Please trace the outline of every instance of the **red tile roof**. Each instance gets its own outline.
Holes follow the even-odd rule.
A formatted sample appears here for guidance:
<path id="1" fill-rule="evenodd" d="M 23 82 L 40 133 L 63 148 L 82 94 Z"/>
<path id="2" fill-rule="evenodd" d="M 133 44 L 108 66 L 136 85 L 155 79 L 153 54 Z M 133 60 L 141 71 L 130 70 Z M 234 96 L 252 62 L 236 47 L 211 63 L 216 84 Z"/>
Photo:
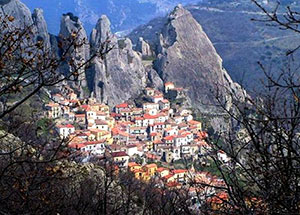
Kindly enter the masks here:
<path id="1" fill-rule="evenodd" d="M 174 83 L 170 82 L 166 82 L 165 85 L 166 86 L 174 85 Z"/>
<path id="2" fill-rule="evenodd" d="M 157 165 L 153 163 L 152 164 L 148 164 L 144 166 L 147 168 L 157 168 Z"/>
<path id="3" fill-rule="evenodd" d="M 164 99 L 160 102 L 165 103 L 169 103 L 169 100 L 165 99 Z"/>
<path id="4" fill-rule="evenodd" d="M 156 119 L 159 117 L 155 115 L 153 116 L 154 115 L 144 114 L 144 118 L 147 119 Z"/>
<path id="5" fill-rule="evenodd" d="M 69 124 L 65 125 L 57 125 L 58 128 L 75 128 L 73 125 Z"/>
<path id="6" fill-rule="evenodd" d="M 192 125 L 196 125 L 201 124 L 201 122 L 193 120 L 190 120 L 188 123 Z"/>
<path id="7" fill-rule="evenodd" d="M 95 119 L 95 124 L 98 125 L 108 125 L 108 123 L 107 122 L 103 120 L 97 119 L 96 121 Z"/>
<path id="8" fill-rule="evenodd" d="M 175 137 L 173 135 L 171 136 L 164 137 L 164 140 L 168 141 L 172 141 Z"/>
<path id="9" fill-rule="evenodd" d="M 112 152 L 111 155 L 113 157 L 121 157 L 128 156 L 128 154 L 126 152 L 122 151 L 118 152 Z"/>
<path id="10" fill-rule="evenodd" d="M 129 162 L 128 165 L 128 167 L 141 166 L 135 162 Z"/>
<path id="11" fill-rule="evenodd" d="M 128 106 L 128 103 L 122 103 L 115 106 L 117 108 L 128 108 L 129 104 Z"/>
<path id="12" fill-rule="evenodd" d="M 75 117 L 78 118 L 84 118 L 85 116 L 85 114 L 76 114 Z"/>
<path id="13" fill-rule="evenodd" d="M 187 170 L 185 169 L 176 169 L 172 171 L 174 175 L 175 174 L 178 174 L 187 172 Z"/>
<path id="14" fill-rule="evenodd" d="M 90 106 L 88 105 L 81 105 L 81 108 L 87 111 L 90 110 Z"/>
<path id="15" fill-rule="evenodd" d="M 163 167 L 159 167 L 157 170 L 157 172 L 161 172 L 166 170 L 169 171 L 169 169 Z"/>

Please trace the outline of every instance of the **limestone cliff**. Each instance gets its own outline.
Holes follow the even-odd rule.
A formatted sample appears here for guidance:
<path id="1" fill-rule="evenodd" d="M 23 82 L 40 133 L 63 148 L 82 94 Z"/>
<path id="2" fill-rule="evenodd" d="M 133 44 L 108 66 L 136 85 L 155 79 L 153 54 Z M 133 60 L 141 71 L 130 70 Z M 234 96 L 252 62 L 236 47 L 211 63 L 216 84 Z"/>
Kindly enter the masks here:
<path id="1" fill-rule="evenodd" d="M 187 95 L 194 107 L 203 112 L 208 111 L 212 111 L 215 104 L 214 98 L 218 90 L 221 97 L 224 99 L 228 98 L 228 93 L 233 92 L 242 93 L 240 86 L 232 81 L 230 77 L 222 66 L 222 60 L 218 54 L 207 36 L 198 22 L 193 17 L 190 12 L 186 10 L 179 4 L 169 16 L 160 36 L 159 40 L 158 49 L 159 54 L 157 59 L 154 63 L 156 71 L 164 81 L 173 81 L 177 86 L 184 87 L 187 91 Z M 228 108 L 230 105 L 228 102 Z"/>
<path id="2" fill-rule="evenodd" d="M 132 49 L 132 44 L 130 39 L 122 39 L 118 40 L 111 32 L 109 19 L 106 16 L 102 16 L 93 30 L 91 36 L 91 44 L 93 48 L 92 50 L 95 51 L 100 47 L 103 42 L 109 41 L 109 46 L 114 48 L 102 58 L 98 56 L 94 61 L 91 69 L 94 71 L 94 87 L 93 91 L 97 99 L 102 102 L 112 105 L 131 99 L 140 94 L 146 85 L 147 78 L 147 74 L 143 65 L 140 55 Z"/>
<path id="3" fill-rule="evenodd" d="M 136 50 L 141 53 L 143 57 L 149 57 L 153 56 L 153 51 L 152 51 L 150 46 L 141 36 L 138 41 L 136 46 Z"/>
<path id="4" fill-rule="evenodd" d="M 15 26 L 20 27 L 29 26 L 33 23 L 30 10 L 29 11 L 28 7 L 18 0 L 0 0 L 0 16 L 7 15 L 13 16 L 15 19 L 13 23 Z"/>
<path id="5" fill-rule="evenodd" d="M 49 50 L 51 47 L 50 41 L 50 37 L 48 31 L 47 24 L 44 18 L 43 14 L 43 10 L 41 9 L 35 9 L 32 15 L 32 19 L 34 24 L 36 28 L 37 34 L 37 40 L 42 40 L 44 44 L 45 50 Z"/>
<path id="6" fill-rule="evenodd" d="M 77 50 L 71 50 L 72 55 L 71 57 L 75 60 L 75 64 L 79 66 L 88 60 L 90 55 L 90 44 L 89 46 L 87 35 L 83 27 L 83 26 L 78 17 L 75 16 L 71 13 L 67 13 L 62 16 L 59 36 L 61 39 L 68 38 L 72 38 L 72 35 L 75 34 L 76 42 L 81 45 L 75 49 Z M 82 67 L 79 72 L 79 76 L 77 81 L 75 82 L 78 87 L 82 92 L 82 88 L 87 86 L 85 72 L 85 67 Z M 63 68 L 64 72 L 67 73 L 70 68 L 66 65 Z"/>
<path id="7" fill-rule="evenodd" d="M 8 24 L 17 28 L 22 29 L 26 29 L 29 27 L 31 27 L 33 37 L 34 41 L 40 41 L 42 40 L 44 44 L 45 50 L 49 51 L 51 47 L 50 43 L 50 39 L 48 31 L 46 22 L 43 15 L 43 11 L 40 9 L 35 9 L 32 15 L 31 13 L 27 6 L 22 3 L 21 1 L 17 0 L 0 0 L 0 16 L 2 17 L 5 15 L 14 17 L 14 18 L 13 22 L 9 22 Z"/>

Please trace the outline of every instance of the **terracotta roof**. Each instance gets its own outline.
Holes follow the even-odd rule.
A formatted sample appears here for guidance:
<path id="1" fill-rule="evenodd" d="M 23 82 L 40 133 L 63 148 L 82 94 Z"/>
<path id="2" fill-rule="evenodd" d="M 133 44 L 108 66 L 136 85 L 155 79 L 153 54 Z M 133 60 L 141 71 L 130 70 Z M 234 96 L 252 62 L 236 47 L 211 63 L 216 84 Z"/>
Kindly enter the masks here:
<path id="1" fill-rule="evenodd" d="M 129 162 L 128 165 L 128 167 L 141 166 L 135 162 Z"/>
<path id="2" fill-rule="evenodd" d="M 90 109 L 90 106 L 88 105 L 81 105 L 81 108 L 87 111 L 91 110 Z"/>
<path id="3" fill-rule="evenodd" d="M 120 114 L 114 113 L 110 113 L 110 116 L 115 118 L 116 117 L 120 117 L 122 115 Z"/>
<path id="4" fill-rule="evenodd" d="M 155 115 L 153 116 L 154 115 L 144 114 L 144 118 L 147 119 L 156 119 L 159 117 Z"/>
<path id="5" fill-rule="evenodd" d="M 97 113 L 96 114 L 100 116 L 106 116 L 107 114 L 101 111 L 97 111 Z"/>
<path id="6" fill-rule="evenodd" d="M 176 88 L 173 90 L 179 91 L 183 91 L 183 88 L 179 87 L 181 88 Z"/>
<path id="7" fill-rule="evenodd" d="M 188 123 L 192 125 L 196 125 L 201 124 L 201 122 L 193 120 L 190 120 Z"/>
<path id="8" fill-rule="evenodd" d="M 108 125 L 108 123 L 106 121 L 98 119 L 96 119 L 95 122 L 96 125 Z"/>
<path id="9" fill-rule="evenodd" d="M 123 113 L 128 113 L 132 112 L 132 109 L 128 108 L 123 108 L 119 111 Z"/>
<path id="10" fill-rule="evenodd" d="M 117 108 L 128 108 L 129 104 L 128 106 L 128 103 L 122 103 L 115 106 Z"/>
<path id="11" fill-rule="evenodd" d="M 161 102 L 167 104 L 165 103 L 169 103 L 169 100 L 165 99 L 164 99 L 159 102 Z"/>
<path id="12" fill-rule="evenodd" d="M 104 140 L 100 140 L 98 141 L 90 141 L 82 143 L 82 144 L 87 145 L 92 145 L 101 144 L 107 142 Z"/>
<path id="13" fill-rule="evenodd" d="M 157 122 L 153 124 L 155 125 L 153 126 L 158 125 L 165 125 L 165 123 L 163 122 Z"/>
<path id="14" fill-rule="evenodd" d="M 122 151 L 118 152 L 112 152 L 111 155 L 113 157 L 121 157 L 128 156 L 128 154 L 126 152 Z"/>
<path id="15" fill-rule="evenodd" d="M 169 171 L 169 169 L 163 167 L 159 167 L 157 170 L 157 172 L 161 172 L 166 170 Z"/>
<path id="16" fill-rule="evenodd" d="M 80 118 L 86 117 L 85 116 L 85 114 L 76 114 L 75 117 Z"/>
<path id="17" fill-rule="evenodd" d="M 75 128 L 73 125 L 69 124 L 65 125 L 57 125 L 58 128 Z"/>
<path id="18" fill-rule="evenodd" d="M 147 168 L 157 168 L 157 165 L 153 163 L 152 164 L 148 164 L 144 166 Z"/>
<path id="19" fill-rule="evenodd" d="M 138 146 L 134 144 L 130 145 L 125 146 L 128 148 L 133 148 Z"/>
<path id="20" fill-rule="evenodd" d="M 164 140 L 169 141 L 171 141 L 176 137 L 173 135 L 165 137 L 164 136 Z"/>
<path id="21" fill-rule="evenodd" d="M 173 85 L 175 84 L 171 82 L 167 82 L 166 81 L 165 86 Z"/>
<path id="22" fill-rule="evenodd" d="M 51 107 L 59 107 L 59 104 L 55 103 L 49 103 L 47 104 L 46 105 L 46 106 Z"/>
<path id="23" fill-rule="evenodd" d="M 157 136 L 159 134 L 155 132 L 152 133 L 150 133 L 150 136 Z"/>
<path id="24" fill-rule="evenodd" d="M 68 147 L 72 148 L 79 149 L 85 146 L 84 144 L 80 143 L 71 143 L 73 144 L 69 144 Z"/>
<path id="25" fill-rule="evenodd" d="M 174 169 L 176 170 L 172 170 L 173 174 L 178 174 L 187 172 L 187 170 L 185 169 Z"/>

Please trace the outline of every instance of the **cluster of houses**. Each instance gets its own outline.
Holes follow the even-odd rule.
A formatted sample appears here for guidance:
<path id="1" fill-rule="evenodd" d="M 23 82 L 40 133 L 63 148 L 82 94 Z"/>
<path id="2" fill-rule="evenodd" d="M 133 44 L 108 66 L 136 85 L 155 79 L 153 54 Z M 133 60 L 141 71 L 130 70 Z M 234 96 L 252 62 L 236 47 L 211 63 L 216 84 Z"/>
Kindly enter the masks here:
<path id="1" fill-rule="evenodd" d="M 51 102 L 45 105 L 45 113 L 48 118 L 55 119 L 57 123 L 56 129 L 61 138 L 69 139 L 69 147 L 76 149 L 81 151 L 83 156 L 100 156 L 108 152 L 114 157 L 123 159 L 123 167 L 127 166 L 129 159 L 135 156 L 138 156 L 153 160 L 157 160 L 170 163 L 185 158 L 190 158 L 195 159 L 204 154 L 209 150 L 209 145 L 204 141 L 207 137 L 207 133 L 203 131 L 201 122 L 193 119 L 191 110 L 183 108 L 171 108 L 171 102 L 164 97 L 164 94 L 173 90 L 182 92 L 182 88 L 176 88 L 173 83 L 169 82 L 165 84 L 164 93 L 153 88 L 146 88 L 144 93 L 148 100 L 138 107 L 130 103 L 122 103 L 117 105 L 111 110 L 107 105 L 98 103 L 92 98 L 83 101 L 79 99 L 72 89 L 67 87 L 64 91 L 52 95 Z"/>
<path id="2" fill-rule="evenodd" d="M 180 187 L 189 182 L 191 178 L 201 183 L 208 183 L 214 186 L 223 185 L 223 181 L 206 172 L 197 172 L 193 169 L 171 169 L 157 166 L 156 161 L 168 163 L 183 159 L 189 159 L 194 160 L 210 152 L 210 146 L 206 141 L 208 134 L 203 130 L 201 122 L 194 119 L 191 110 L 172 105 L 170 101 L 164 97 L 169 91 L 176 91 L 179 96 L 182 96 L 183 88 L 176 88 L 173 83 L 168 82 L 165 85 L 164 93 L 152 88 L 146 88 L 144 94 L 147 99 L 139 108 L 131 103 L 122 103 L 117 105 L 112 109 L 108 106 L 97 102 L 93 97 L 86 100 L 80 100 L 71 88 L 67 87 L 63 91 L 52 95 L 51 102 L 45 105 L 45 115 L 49 118 L 53 119 L 57 122 L 56 126 L 56 130 L 62 139 L 67 139 L 69 143 L 68 145 L 72 150 L 79 151 L 84 161 L 93 158 L 110 159 L 118 169 L 127 169 L 133 174 L 135 178 L 146 182 L 151 179 L 155 179 L 171 187 Z M 197 187 L 190 187 L 190 193 L 198 193 Z M 222 160 L 226 160 L 226 155 L 221 152 L 218 154 Z M 141 165 L 137 163 L 137 159 L 142 159 L 145 164 Z M 145 161 L 151 162 L 147 165 Z"/>
<path id="3" fill-rule="evenodd" d="M 229 197 L 227 193 L 223 191 L 218 191 L 214 188 L 226 188 L 225 182 L 217 177 L 208 172 L 196 171 L 193 166 L 188 169 L 171 169 L 163 167 L 159 167 L 154 163 L 147 164 L 141 165 L 135 162 L 128 162 L 128 170 L 133 174 L 136 179 L 141 180 L 147 182 L 151 179 L 155 182 L 158 187 L 165 187 L 169 189 L 181 189 L 187 191 L 191 201 L 193 201 L 193 205 L 197 211 L 197 206 L 199 206 L 204 202 L 211 204 L 212 207 L 215 211 L 222 207 L 223 203 L 227 201 Z"/>

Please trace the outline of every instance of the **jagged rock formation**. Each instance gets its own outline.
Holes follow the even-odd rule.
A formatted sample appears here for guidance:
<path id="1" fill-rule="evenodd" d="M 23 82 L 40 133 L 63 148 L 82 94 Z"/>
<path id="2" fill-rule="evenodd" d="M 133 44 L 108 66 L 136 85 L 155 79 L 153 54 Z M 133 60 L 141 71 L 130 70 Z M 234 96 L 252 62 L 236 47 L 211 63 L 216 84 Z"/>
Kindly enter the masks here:
<path id="1" fill-rule="evenodd" d="M 138 41 L 136 46 L 136 50 L 141 53 L 143 57 L 149 57 L 153 56 L 153 53 L 149 44 L 145 41 L 144 40 L 141 36 Z"/>
<path id="2" fill-rule="evenodd" d="M 76 42 L 81 45 L 77 48 L 78 49 L 72 51 L 72 56 L 75 60 L 75 64 L 80 65 L 88 60 L 90 55 L 90 47 L 88 43 L 88 40 L 87 35 L 83 27 L 83 26 L 78 17 L 75 16 L 71 13 L 66 13 L 68 14 L 64 14 L 61 20 L 61 24 L 59 37 L 64 38 L 72 38 L 72 34 L 75 34 Z M 87 86 L 86 78 L 85 73 L 85 67 L 82 67 L 79 72 L 78 82 L 77 80 L 75 83 L 82 91 L 82 88 Z M 65 65 L 63 69 L 67 70 L 68 65 Z"/>
<path id="3" fill-rule="evenodd" d="M 0 0 L 0 16 L 1 16 L 5 15 L 14 17 L 14 18 L 13 22 L 7 23 L 10 25 L 17 28 L 22 29 L 26 29 L 31 26 L 33 41 L 43 41 L 45 50 L 50 51 L 51 46 L 50 42 L 50 38 L 47 27 L 47 24 L 44 18 L 43 14 L 43 10 L 39 9 L 35 9 L 32 15 L 30 11 L 23 3 L 18 0 Z"/>
<path id="4" fill-rule="evenodd" d="M 92 50 L 94 52 L 98 50 L 100 48 L 101 44 L 103 44 L 107 41 L 111 39 L 114 37 L 111 31 L 110 26 L 111 25 L 110 21 L 106 15 L 102 15 L 98 21 L 94 29 L 92 29 L 90 44 L 91 44 Z M 112 45 L 116 45 L 116 43 L 114 40 L 114 44 L 110 44 Z M 115 38 L 114 39 L 115 41 Z"/>
<path id="5" fill-rule="evenodd" d="M 33 22 L 31 17 L 31 13 L 29 9 L 22 3 L 18 0 L 0 0 L 0 16 L 3 16 L 4 14 L 13 16 L 15 18 L 14 22 L 13 22 L 15 26 L 20 27 L 28 26 L 32 25 Z"/>
<path id="6" fill-rule="evenodd" d="M 91 44 L 93 51 L 98 50 L 103 42 L 110 41 L 109 46 L 114 48 L 102 58 L 98 57 L 94 60 L 92 69 L 95 73 L 94 80 L 94 87 L 93 91 L 98 101 L 113 105 L 135 97 L 140 94 L 146 85 L 147 75 L 141 59 L 140 55 L 133 50 L 131 40 L 129 39 L 118 40 L 111 32 L 110 27 L 110 22 L 106 16 L 102 16 L 93 30 L 91 36 Z"/>
<path id="7" fill-rule="evenodd" d="M 44 44 L 45 50 L 48 50 L 50 47 L 51 49 L 50 39 L 49 32 L 48 34 L 47 24 L 44 18 L 43 14 L 43 10 L 41 9 L 35 9 L 32 15 L 32 19 L 35 26 L 36 26 L 37 34 L 37 40 L 42 40 Z"/>
<path id="8" fill-rule="evenodd" d="M 183 87 L 188 90 L 187 95 L 193 106 L 203 112 L 207 111 L 211 111 L 214 104 L 214 98 L 218 88 L 221 96 L 225 99 L 227 96 L 228 91 L 241 92 L 240 86 L 232 81 L 230 77 L 222 66 L 222 59 L 220 58 L 212 44 L 200 25 L 193 17 L 190 12 L 186 10 L 179 4 L 169 16 L 161 35 L 160 34 L 158 49 L 160 53 L 157 60 L 154 63 L 156 71 L 164 81 L 172 81 L 178 86 Z M 229 102 L 227 107 L 230 107 Z"/>
<path id="9" fill-rule="evenodd" d="M 161 89 L 163 88 L 163 82 L 170 81 L 174 82 L 178 87 L 182 87 L 187 89 L 187 100 L 191 102 L 194 107 L 202 111 L 209 110 L 210 105 L 215 105 L 212 101 L 217 86 L 220 86 L 222 96 L 226 98 L 226 89 L 240 93 L 241 91 L 240 86 L 232 81 L 230 77 L 222 66 L 222 61 L 208 38 L 200 26 L 188 11 L 179 5 L 168 17 L 158 41 L 160 41 L 156 50 L 158 57 L 154 64 L 154 71 L 151 67 L 143 65 L 142 60 L 142 56 L 152 56 L 152 51 L 148 43 L 141 37 L 137 47 L 141 53 L 135 52 L 130 39 L 119 39 L 111 33 L 110 22 L 106 16 L 102 16 L 93 30 L 90 39 L 90 44 L 86 43 L 77 50 L 73 56 L 78 64 L 87 60 L 97 51 L 101 48 L 103 43 L 108 42 L 113 49 L 104 56 L 95 58 L 88 69 L 82 68 L 79 79 L 73 86 L 79 88 L 81 93 L 87 84 L 85 79 L 89 79 L 90 84 L 90 88 L 98 101 L 113 105 L 134 98 L 140 94 L 146 85 Z M 59 37 L 49 36 L 44 18 L 41 10 L 35 10 L 32 16 L 28 8 L 17 0 L 0 0 L 0 5 L 2 5 L 6 13 L 11 13 L 20 23 L 26 20 L 26 24 L 35 24 L 37 39 L 42 38 L 51 48 L 55 53 L 59 53 L 58 44 L 58 38 L 67 38 L 76 33 L 79 41 L 87 41 L 87 35 L 79 19 L 71 13 L 64 14 L 61 20 L 61 28 Z M 65 73 L 69 72 L 70 68 L 66 63 L 61 69 Z"/>
<path id="10" fill-rule="evenodd" d="M 164 85 L 163 81 L 159 76 L 157 72 L 152 68 L 146 68 L 148 72 L 148 86 L 155 88 L 161 91 L 165 90 L 164 89 Z"/>

